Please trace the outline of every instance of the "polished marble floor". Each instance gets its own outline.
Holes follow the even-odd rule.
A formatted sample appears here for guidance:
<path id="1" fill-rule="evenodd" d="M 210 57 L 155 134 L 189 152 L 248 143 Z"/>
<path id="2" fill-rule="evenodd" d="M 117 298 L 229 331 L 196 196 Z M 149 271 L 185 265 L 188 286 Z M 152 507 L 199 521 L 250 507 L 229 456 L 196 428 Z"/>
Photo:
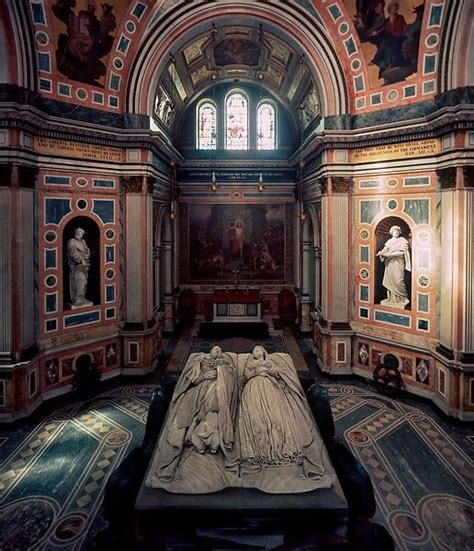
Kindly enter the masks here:
<path id="1" fill-rule="evenodd" d="M 132 449 L 140 444 L 143 437 L 150 395 L 162 373 L 167 357 L 165 353 L 161 369 L 143 384 L 125 384 L 106 390 L 89 401 L 62 404 L 17 427 L 0 429 L 0 550 L 47 549 L 86 549 L 88 540 L 106 525 L 101 513 L 102 494 L 108 477 Z M 416 550 L 445 549 L 462 550 L 474 549 L 473 454 L 473 430 L 458 424 L 452 425 L 431 407 L 412 400 L 399 400 L 379 394 L 372 385 L 365 383 L 336 382 L 319 379 L 328 389 L 336 425 L 337 437 L 345 440 L 372 478 L 378 506 L 374 520 L 386 526 L 394 538 L 397 549 Z M 209 343 L 187 335 L 186 352 L 208 350 Z M 265 343 L 269 350 L 285 351 L 288 347 L 284 337 L 277 336 Z M 179 343 L 171 338 L 167 354 L 172 355 Z M 250 339 L 248 343 L 229 342 L 229 347 L 247 345 L 250 349 L 254 344 Z M 308 357 L 302 341 L 298 340 L 303 356 Z"/>

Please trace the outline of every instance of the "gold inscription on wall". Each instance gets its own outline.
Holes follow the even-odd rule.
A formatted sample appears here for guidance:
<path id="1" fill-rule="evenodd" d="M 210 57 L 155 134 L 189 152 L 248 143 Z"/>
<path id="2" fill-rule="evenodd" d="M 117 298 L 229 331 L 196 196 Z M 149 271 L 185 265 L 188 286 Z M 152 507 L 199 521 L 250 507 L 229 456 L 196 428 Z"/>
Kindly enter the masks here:
<path id="1" fill-rule="evenodd" d="M 35 137 L 35 151 L 42 154 L 57 156 L 64 156 L 85 159 L 122 162 L 122 150 L 118 148 L 75 142 L 67 141 L 51 138 Z"/>
<path id="2" fill-rule="evenodd" d="M 391 144 L 366 148 L 362 149 L 357 149 L 352 151 L 352 162 L 363 162 L 378 161 L 396 159 L 413 158 L 430 156 L 438 154 L 441 150 L 439 139 L 428 139 L 395 144 Z"/>

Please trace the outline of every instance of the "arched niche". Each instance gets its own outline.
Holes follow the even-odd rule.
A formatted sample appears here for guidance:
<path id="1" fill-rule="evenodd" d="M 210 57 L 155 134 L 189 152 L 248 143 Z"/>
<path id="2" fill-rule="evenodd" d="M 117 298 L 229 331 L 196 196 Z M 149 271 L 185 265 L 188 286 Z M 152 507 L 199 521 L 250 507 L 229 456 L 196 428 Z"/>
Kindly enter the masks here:
<path id="1" fill-rule="evenodd" d="M 68 251 L 68 244 L 70 240 L 74 238 L 77 228 L 82 228 L 85 232 L 83 237 L 90 251 L 89 267 L 87 275 L 87 280 L 85 294 L 85 299 L 95 305 L 101 304 L 100 261 L 100 233 L 99 228 L 93 219 L 85 216 L 79 216 L 70 220 L 64 228 L 62 248 L 63 256 L 63 310 L 75 309 L 71 307 L 70 280 L 70 269 Z"/>
<path id="2" fill-rule="evenodd" d="M 311 302 L 316 303 L 316 263 L 314 241 L 315 243 L 315 233 L 312 218 L 308 211 L 305 211 L 305 217 L 302 229 L 301 258 L 302 292 L 309 295 Z"/>
<path id="3" fill-rule="evenodd" d="M 401 231 L 401 237 L 405 238 L 408 242 L 409 255 L 411 260 L 412 254 L 411 238 L 412 238 L 410 226 L 401 218 L 394 216 L 389 216 L 380 221 L 375 230 L 375 253 L 374 257 L 375 267 L 374 298 L 374 303 L 386 306 L 391 306 L 401 309 L 410 310 L 412 303 L 412 289 L 411 264 L 409 265 L 403 260 L 405 266 L 403 276 L 403 280 L 409 302 L 404 307 L 396 304 L 389 304 L 385 302 L 388 297 L 388 289 L 383 285 L 385 273 L 389 264 L 386 258 L 383 263 L 377 253 L 383 250 L 388 240 L 392 238 L 389 230 L 394 226 L 398 226 Z M 393 264 L 390 269 L 392 274 L 397 271 Z M 403 265 L 398 265 L 398 270 L 403 269 Z"/>

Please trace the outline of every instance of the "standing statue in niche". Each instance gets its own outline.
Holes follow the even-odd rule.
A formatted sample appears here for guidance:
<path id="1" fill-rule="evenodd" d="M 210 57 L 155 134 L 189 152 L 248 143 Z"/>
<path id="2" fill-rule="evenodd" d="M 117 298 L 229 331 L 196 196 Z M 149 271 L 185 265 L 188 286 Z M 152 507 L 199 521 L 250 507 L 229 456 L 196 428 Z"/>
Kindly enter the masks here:
<path id="1" fill-rule="evenodd" d="M 93 305 L 93 303 L 85 298 L 86 289 L 90 264 L 90 250 L 86 242 L 83 238 L 85 231 L 79 227 L 74 230 L 74 237 L 70 239 L 67 244 L 67 251 L 69 271 L 69 284 L 71 303 L 71 308 L 76 308 Z"/>
<path id="2" fill-rule="evenodd" d="M 404 281 L 404 270 L 411 271 L 411 262 L 409 248 L 409 244 L 406 238 L 401 236 L 401 228 L 398 226 L 392 226 L 389 231 L 391 238 L 387 240 L 382 250 L 376 253 L 380 260 L 385 263 L 384 275 L 382 284 L 387 290 L 387 299 L 381 301 L 382 305 L 403 309 L 410 302 Z"/>

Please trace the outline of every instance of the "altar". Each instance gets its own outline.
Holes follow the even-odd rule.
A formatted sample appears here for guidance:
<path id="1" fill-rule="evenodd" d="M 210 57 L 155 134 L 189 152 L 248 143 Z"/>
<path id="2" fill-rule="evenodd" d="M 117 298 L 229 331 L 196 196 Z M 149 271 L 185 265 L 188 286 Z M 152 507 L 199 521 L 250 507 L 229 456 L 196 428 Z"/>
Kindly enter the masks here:
<path id="1" fill-rule="evenodd" d="M 237 288 L 232 289 L 226 288 L 216 288 L 211 298 L 214 322 L 250 322 L 261 321 L 261 303 L 262 301 L 260 289 L 256 288 L 247 288 L 243 289 Z"/>

